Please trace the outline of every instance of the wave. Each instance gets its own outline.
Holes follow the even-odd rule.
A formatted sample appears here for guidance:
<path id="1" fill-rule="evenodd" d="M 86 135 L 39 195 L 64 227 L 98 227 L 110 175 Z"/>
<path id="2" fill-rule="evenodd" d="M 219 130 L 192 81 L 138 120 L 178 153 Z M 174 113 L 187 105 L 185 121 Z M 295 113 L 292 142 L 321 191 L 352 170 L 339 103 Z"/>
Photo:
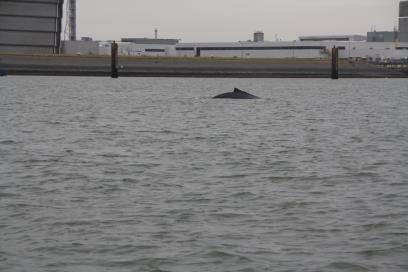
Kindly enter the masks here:
<path id="1" fill-rule="evenodd" d="M 369 271 L 371 270 L 367 267 L 361 264 L 354 263 L 342 261 L 336 261 L 338 262 L 333 262 L 331 263 L 322 270 L 324 271 L 328 271 L 324 269 L 335 269 L 335 271 L 357 272 L 359 272 Z"/>
<path id="2" fill-rule="evenodd" d="M 0 141 L 0 145 L 11 145 L 19 143 L 18 142 L 11 140 L 2 140 L 4 141 Z"/>

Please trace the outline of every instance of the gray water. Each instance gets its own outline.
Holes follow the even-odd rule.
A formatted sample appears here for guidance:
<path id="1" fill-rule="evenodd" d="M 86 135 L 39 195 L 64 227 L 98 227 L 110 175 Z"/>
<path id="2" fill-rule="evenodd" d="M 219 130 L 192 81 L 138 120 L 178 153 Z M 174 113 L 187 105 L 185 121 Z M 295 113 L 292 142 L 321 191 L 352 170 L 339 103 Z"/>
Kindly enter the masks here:
<path id="1" fill-rule="evenodd" d="M 102 78 L 4 77 L 0 82 L 0 271 L 16 272 L 23 271 L 37 272 L 52 271 L 82 272 L 119 271 L 213 272 L 292 271 L 377 271 L 381 272 L 408 271 L 408 80 L 362 79 L 333 81 L 320 79 L 196 79 L 124 78 L 113 80 Z M 213 100 L 209 98 L 237 86 L 263 98 L 258 100 Z"/>

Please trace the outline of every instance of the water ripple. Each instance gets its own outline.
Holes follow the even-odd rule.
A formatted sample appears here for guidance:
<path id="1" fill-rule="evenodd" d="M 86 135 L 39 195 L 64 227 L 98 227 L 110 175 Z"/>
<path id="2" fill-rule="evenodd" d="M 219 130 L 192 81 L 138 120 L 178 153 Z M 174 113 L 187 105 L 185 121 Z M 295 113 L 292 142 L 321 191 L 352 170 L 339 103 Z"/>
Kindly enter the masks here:
<path id="1" fill-rule="evenodd" d="M 382 271 L 407 272 L 408 178 L 408 94 L 406 80 L 341 80 L 337 82 L 319 79 L 238 79 L 124 78 L 117 81 L 101 78 L 6 77 L 2 82 L 0 110 L 1 123 L 0 142 L 0 271 L 64 272 L 91 271 L 201 272 L 212 271 L 250 272 Z M 215 101 L 209 98 L 236 86 L 255 91 L 262 99 L 255 101 Z"/>

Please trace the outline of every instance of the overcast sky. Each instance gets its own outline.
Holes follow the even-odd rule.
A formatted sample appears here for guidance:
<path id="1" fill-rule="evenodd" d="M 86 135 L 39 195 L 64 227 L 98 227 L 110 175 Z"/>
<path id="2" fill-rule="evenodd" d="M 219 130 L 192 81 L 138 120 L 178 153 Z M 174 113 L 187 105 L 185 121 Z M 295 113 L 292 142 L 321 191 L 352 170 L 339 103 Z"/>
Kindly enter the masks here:
<path id="1" fill-rule="evenodd" d="M 252 39 L 252 33 L 257 30 L 262 30 L 265 34 L 265 40 L 275 40 L 276 34 L 279 39 L 286 40 L 293 40 L 302 35 L 353 34 L 365 34 L 373 25 L 378 30 L 391 30 L 398 25 L 398 4 L 400 0 L 199 0 L 77 0 L 77 37 L 90 36 L 95 39 L 104 40 L 120 39 L 122 37 L 154 37 L 154 28 L 159 28 L 159 38 L 178 38 L 185 42 L 218 42 L 245 40 Z"/>

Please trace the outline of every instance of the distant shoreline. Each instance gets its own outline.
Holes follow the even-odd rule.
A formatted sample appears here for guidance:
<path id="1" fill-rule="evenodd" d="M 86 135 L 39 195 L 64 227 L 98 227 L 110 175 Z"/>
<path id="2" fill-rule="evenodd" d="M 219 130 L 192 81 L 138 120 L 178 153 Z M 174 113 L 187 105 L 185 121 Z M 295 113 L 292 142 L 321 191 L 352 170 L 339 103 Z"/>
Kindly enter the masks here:
<path id="1" fill-rule="evenodd" d="M 119 77 L 161 77 L 234 78 L 330 78 L 330 61 L 322 59 L 249 59 L 215 58 L 184 58 L 162 57 L 119 57 Z M 110 77 L 110 56 L 82 56 L 52 55 L 32 55 L 0 54 L 0 69 L 4 71 L 9 75 L 68 76 L 91 76 Z M 408 78 L 408 71 L 404 71 L 380 67 L 363 62 L 350 63 L 346 60 L 340 60 L 340 78 Z"/>

